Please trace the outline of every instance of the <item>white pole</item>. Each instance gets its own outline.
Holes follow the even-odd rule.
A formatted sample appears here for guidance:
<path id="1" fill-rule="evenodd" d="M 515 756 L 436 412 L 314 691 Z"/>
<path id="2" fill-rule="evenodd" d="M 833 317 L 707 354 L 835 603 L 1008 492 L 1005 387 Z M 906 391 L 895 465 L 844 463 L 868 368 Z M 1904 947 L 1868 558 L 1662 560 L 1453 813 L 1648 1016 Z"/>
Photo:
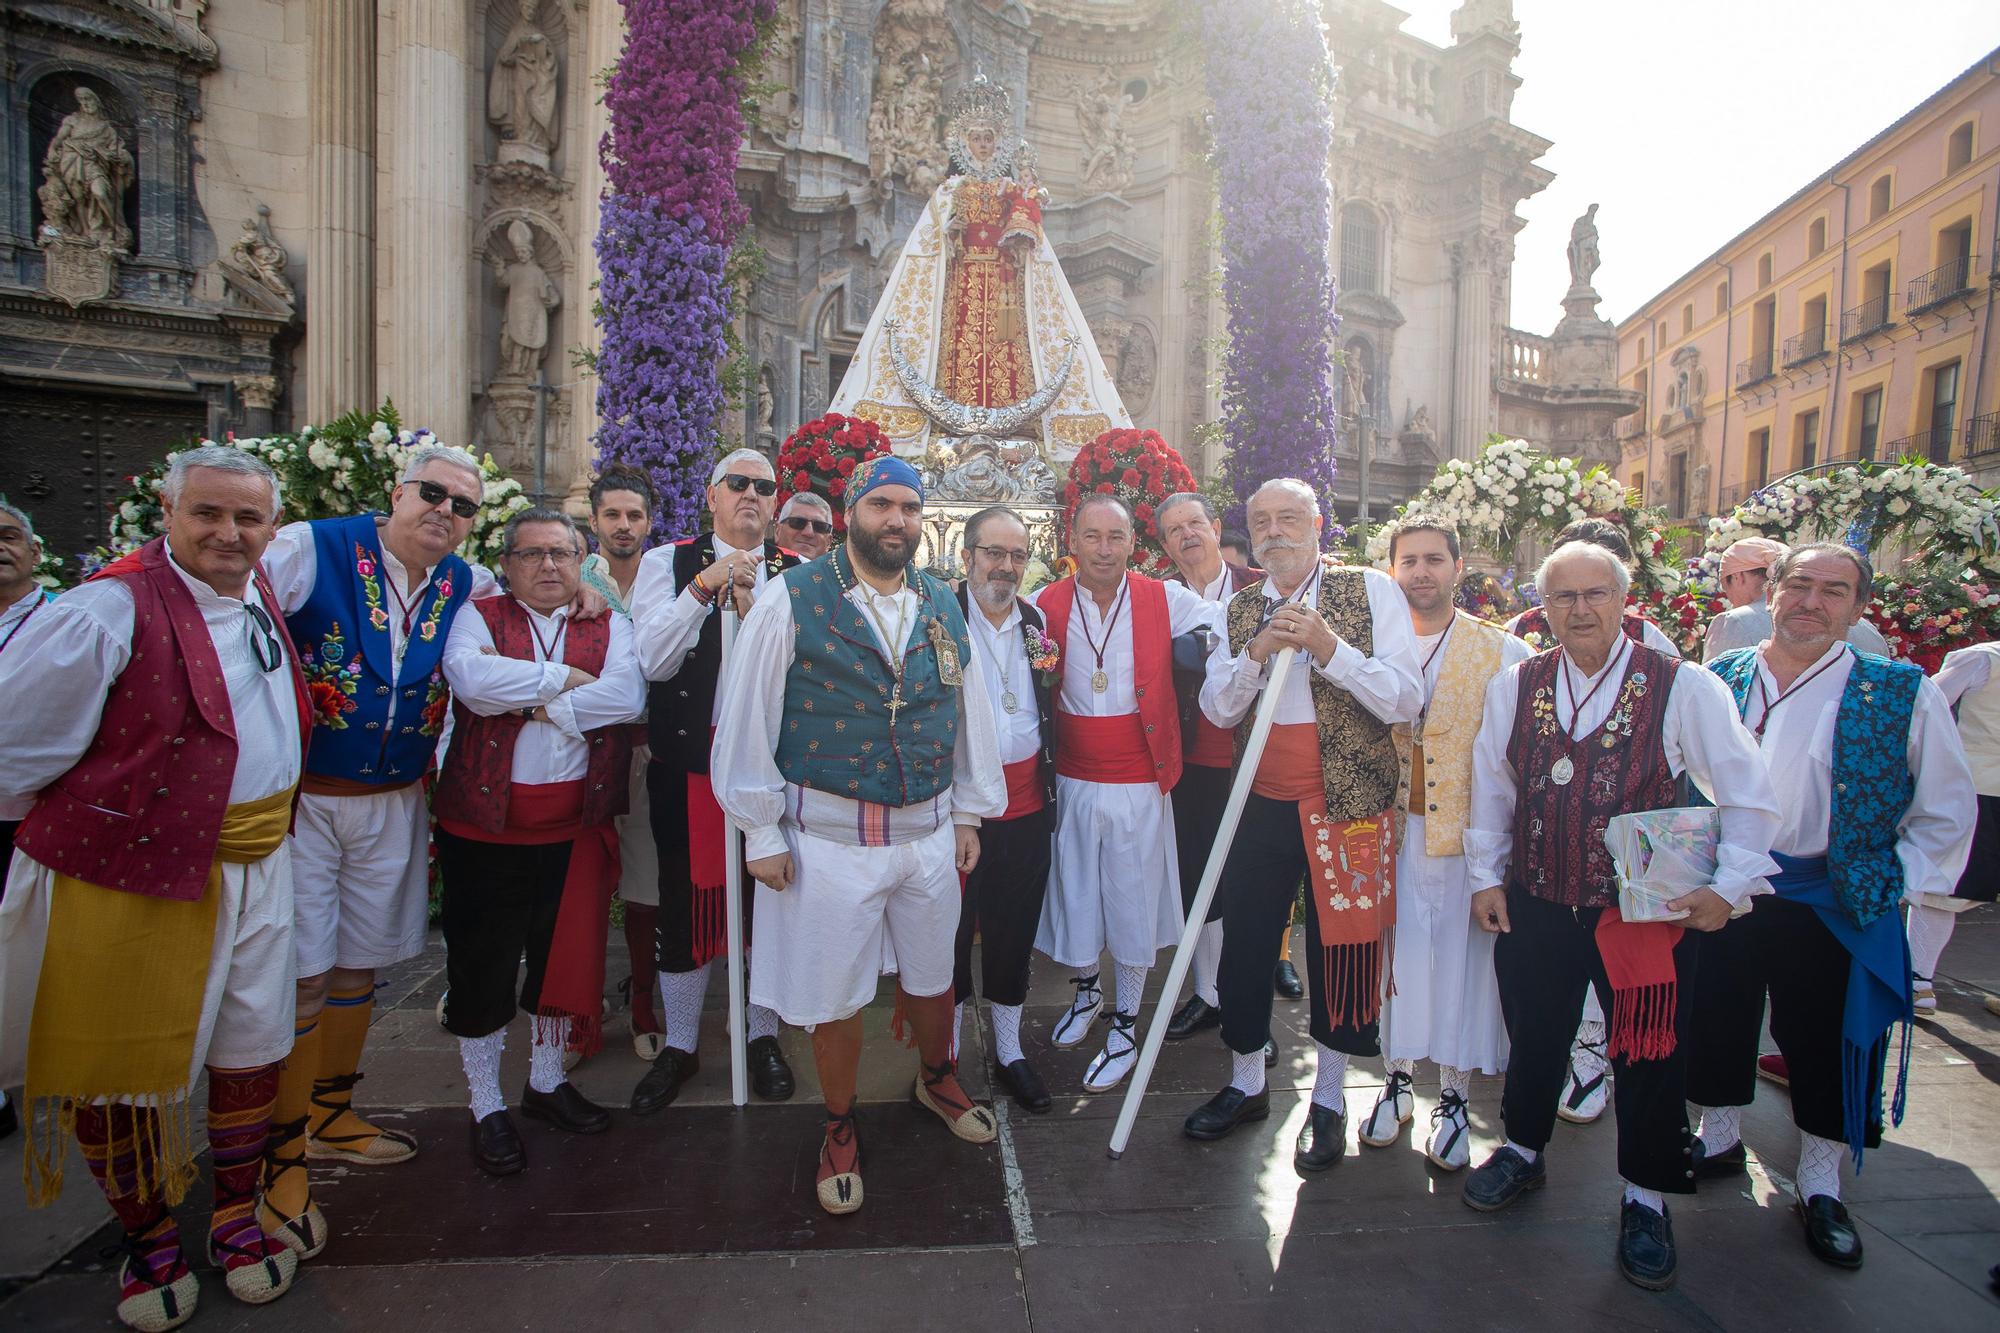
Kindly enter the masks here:
<path id="1" fill-rule="evenodd" d="M 728 977 L 728 1033 L 730 1048 L 730 1085 L 732 1106 L 741 1107 L 748 1102 L 744 922 L 741 832 L 725 813 L 725 888 Z M 727 672 L 737 621 L 733 583 L 725 586 L 721 637 L 722 653 L 721 670 Z"/>
<path id="2" fill-rule="evenodd" d="M 1186 922 L 1141 1049 L 1109 1143 L 1109 1155 L 1115 1160 L 1123 1156 L 1161 1049 L 1179 991 L 1189 969 L 1197 939 L 1203 927 L 1271 727 L 1284 681 L 1299 650 L 1286 650 L 1278 653 L 1271 667 L 1245 748 L 1198 888 L 1186 915 Z"/>

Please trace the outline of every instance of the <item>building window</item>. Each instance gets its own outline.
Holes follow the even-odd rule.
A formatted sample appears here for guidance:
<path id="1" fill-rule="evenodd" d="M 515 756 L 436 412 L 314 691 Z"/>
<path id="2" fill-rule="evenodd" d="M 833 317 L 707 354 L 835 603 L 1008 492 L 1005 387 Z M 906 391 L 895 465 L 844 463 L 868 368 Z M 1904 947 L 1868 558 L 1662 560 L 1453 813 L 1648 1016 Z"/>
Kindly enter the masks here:
<path id="1" fill-rule="evenodd" d="M 1715 313 L 1718 317 L 1724 316 L 1729 308 L 1728 284 L 1726 280 L 1717 284 L 1714 297 Z"/>
<path id="2" fill-rule="evenodd" d="M 1641 396 L 1643 412 L 1648 397 L 1649 381 L 1648 371 L 1642 368 L 1635 372 L 1632 388 Z"/>
<path id="3" fill-rule="evenodd" d="M 1819 355 L 1826 350 L 1828 305 L 1826 296 L 1820 295 L 1809 299 L 1802 308 L 1799 350 L 1799 360 Z"/>
<path id="4" fill-rule="evenodd" d="M 1647 359 L 1647 340 L 1643 337 L 1639 337 L 1637 345 L 1637 349 L 1636 360 L 1643 361 Z"/>
<path id="5" fill-rule="evenodd" d="M 1339 281 L 1342 290 L 1360 293 L 1376 293 L 1380 291 L 1380 256 L 1381 240 L 1379 219 L 1372 208 L 1363 203 L 1353 202 L 1343 206 L 1341 217 L 1341 257 Z"/>
<path id="6" fill-rule="evenodd" d="M 1856 414 L 1857 426 L 1857 457 L 1860 461 L 1871 462 L 1875 460 L 1880 442 L 1879 438 L 1884 394 L 1880 387 L 1863 391 L 1858 397 Z"/>
<path id="7" fill-rule="evenodd" d="M 1748 469 L 1747 478 L 1752 489 L 1763 488 L 1769 481 L 1770 428 L 1762 428 L 1751 433 L 1748 452 Z"/>
<path id="8" fill-rule="evenodd" d="M 1959 392 L 1960 362 L 1955 360 L 1934 368 L 1930 373 L 1931 384 L 1929 428 L 1929 447 L 1923 452 L 1930 461 L 1940 463 L 1950 461 L 1952 435 L 1957 422 L 1956 407 Z"/>
<path id="9" fill-rule="evenodd" d="M 1819 458 L 1820 412 L 1816 409 L 1801 414 L 1798 419 L 1797 433 L 1798 437 L 1798 469 L 1808 469 L 1817 465 Z"/>
<path id="10" fill-rule="evenodd" d="M 1694 307 L 1692 301 L 1684 304 L 1682 315 L 1682 334 L 1686 335 L 1692 332 L 1694 324 Z"/>
<path id="11" fill-rule="evenodd" d="M 1668 472 L 1666 506 L 1670 517 L 1684 517 L 1688 511 L 1687 483 L 1688 479 L 1687 456 L 1684 451 L 1670 457 L 1667 461 Z"/>
<path id="12" fill-rule="evenodd" d="M 1869 221 L 1873 222 L 1882 218 L 1890 211 L 1892 199 L 1892 180 L 1891 175 L 1885 174 L 1875 179 L 1870 188 L 1869 201 Z"/>
<path id="13" fill-rule="evenodd" d="M 1630 488 L 1636 497 L 1636 503 L 1643 506 L 1646 502 L 1645 493 L 1645 475 L 1643 471 L 1635 471 L 1631 477 Z"/>
<path id="14" fill-rule="evenodd" d="M 1940 233 L 1938 241 L 1938 257 L 1941 281 L 1939 295 L 1951 295 L 1965 290 L 1972 285 L 1971 261 L 1972 239 L 1972 225 L 1969 218 Z"/>
<path id="15" fill-rule="evenodd" d="M 1969 120 L 1952 131 L 1947 143 L 1945 171 L 1948 176 L 1967 167 L 1972 160 L 1974 125 Z"/>
<path id="16" fill-rule="evenodd" d="M 1807 246 L 1808 257 L 1815 257 L 1825 252 L 1827 240 L 1827 223 L 1825 217 L 1817 217 L 1808 225 Z"/>
<path id="17" fill-rule="evenodd" d="M 1773 254 L 1767 251 L 1758 258 L 1757 265 L 1757 284 L 1760 289 L 1770 285 L 1773 279 L 1774 269 Z"/>

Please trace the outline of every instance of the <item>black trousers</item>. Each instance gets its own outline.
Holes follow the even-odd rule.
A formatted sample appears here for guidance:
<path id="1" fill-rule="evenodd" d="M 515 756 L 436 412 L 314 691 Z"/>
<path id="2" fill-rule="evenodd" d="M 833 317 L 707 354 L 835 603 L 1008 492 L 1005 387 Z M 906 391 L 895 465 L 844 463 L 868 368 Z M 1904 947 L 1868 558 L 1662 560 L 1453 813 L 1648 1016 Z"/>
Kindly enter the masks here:
<path id="1" fill-rule="evenodd" d="M 980 937 L 983 994 L 990 1003 L 1018 1006 L 1025 1002 L 1029 987 L 1030 955 L 1046 893 L 1052 857 L 1054 808 L 1045 805 L 1042 809 L 1009 821 L 986 820 L 980 827 L 980 856 L 974 871 L 966 878 L 955 942 L 954 992 L 957 1003 L 966 1002 L 973 994 L 971 961 L 975 931 Z"/>
<path id="2" fill-rule="evenodd" d="M 1186 764 L 1180 778 L 1170 793 L 1175 824 L 1178 868 L 1184 919 L 1192 904 L 1216 836 L 1231 787 L 1232 769 Z M 1223 897 L 1219 887 L 1206 916 L 1207 921 L 1222 920 Z"/>
<path id="3" fill-rule="evenodd" d="M 1686 1093 L 1699 1106 L 1744 1106 L 1753 1101 L 1760 1032 L 1768 992 L 1772 1034 L 1787 1062 L 1793 1119 L 1801 1131 L 1839 1142 L 1845 1139 L 1842 1099 L 1842 1021 L 1851 957 L 1812 908 L 1771 895 L 1759 897 L 1750 913 L 1700 938 Z M 1879 1087 L 1883 1053 L 1878 1052 L 1872 1076 Z M 1868 1147 L 1879 1143 L 1880 1125 L 1870 1127 Z"/>
<path id="4" fill-rule="evenodd" d="M 475 1039 L 506 1027 L 518 1007 L 531 1015 L 538 1007 L 572 847 L 571 841 L 533 845 L 501 844 L 464 839 L 440 827 L 436 832 L 437 855 L 442 880 L 441 921 L 447 949 L 448 996 L 444 1024 L 454 1035 Z M 527 957 L 527 975 L 516 993 L 520 959 Z"/>
<path id="5" fill-rule="evenodd" d="M 2000 897 L 2000 797 L 1981 793 L 1977 798 L 1977 821 L 1968 861 L 1954 892 L 1954 896 L 1984 902 L 1993 902 Z"/>
<path id="6" fill-rule="evenodd" d="M 1219 884 L 1218 896 L 1223 898 L 1224 941 L 1218 976 L 1222 1038 L 1234 1052 L 1247 1055 L 1261 1050 L 1270 1037 L 1270 1021 L 1274 1005 L 1273 974 L 1308 864 L 1296 803 L 1270 799 L 1250 793 Z M 1308 910 L 1306 962 L 1311 1034 L 1317 1042 L 1349 1055 L 1370 1056 L 1380 1054 L 1378 1023 L 1332 1025 L 1326 1017 L 1326 962 L 1316 913 Z"/>
<path id="7" fill-rule="evenodd" d="M 1498 937 L 1494 962 L 1511 1049 L 1501 1108 L 1508 1138 L 1531 1150 L 1543 1150 L 1549 1142 L 1587 987 L 1594 984 L 1602 997 L 1612 994 L 1594 932 L 1602 908 L 1565 908 L 1510 886 L 1506 899 L 1511 931 Z M 1633 1185 L 1666 1193 L 1692 1193 L 1691 1141 L 1685 1110 L 1688 1051 L 1698 932 L 1685 931 L 1673 952 L 1677 977 L 1674 1052 L 1662 1060 L 1634 1061 L 1622 1056 L 1612 1057 L 1619 1174 Z"/>
<path id="8" fill-rule="evenodd" d="M 0 898 L 4 897 L 6 877 L 11 867 L 15 837 L 21 821 L 0 821 Z"/>
<path id="9" fill-rule="evenodd" d="M 686 973 L 697 969 L 695 946 L 698 932 L 718 939 L 726 928 L 722 923 L 723 895 L 719 890 L 698 900 L 691 881 L 687 773 L 656 759 L 649 763 L 647 776 L 650 822 L 655 841 L 659 872 L 659 897 L 656 934 L 657 965 L 662 972 Z M 750 877 L 744 874 L 743 906 L 745 947 L 749 947 L 754 898 Z M 719 948 L 713 956 L 724 956 Z"/>

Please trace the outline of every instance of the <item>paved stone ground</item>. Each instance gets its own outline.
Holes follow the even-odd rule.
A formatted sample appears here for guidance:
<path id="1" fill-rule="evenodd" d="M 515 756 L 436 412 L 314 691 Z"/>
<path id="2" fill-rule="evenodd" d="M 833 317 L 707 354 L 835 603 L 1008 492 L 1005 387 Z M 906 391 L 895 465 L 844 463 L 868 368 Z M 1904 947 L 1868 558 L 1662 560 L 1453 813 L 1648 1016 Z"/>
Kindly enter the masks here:
<path id="1" fill-rule="evenodd" d="M 1104 1151 L 1118 1099 L 1073 1095 L 1090 1051 L 1050 1052 L 1045 1034 L 1068 989 L 1060 972 L 1039 973 L 1026 1036 L 1059 1100 L 1040 1118 L 1003 1106 L 999 1145 L 962 1145 L 906 1101 L 915 1059 L 887 1037 L 888 995 L 872 1011 L 862 1087 L 868 1206 L 851 1219 L 823 1217 L 810 1195 L 818 1123 L 806 1041 L 786 1035 L 802 1087 L 793 1104 L 730 1109 L 719 1012 L 711 1014 L 701 1073 L 674 1108 L 644 1120 L 620 1111 L 606 1136 L 575 1140 L 523 1121 L 531 1168 L 506 1182 L 481 1178 L 469 1162 L 455 1048 L 431 1016 L 441 981 L 441 947 L 398 973 L 382 995 L 361 1102 L 420 1135 L 424 1153 L 405 1167 L 319 1174 L 334 1241 L 287 1298 L 269 1311 L 235 1305 L 208 1272 L 195 1328 L 289 1330 L 517 1328 L 870 1329 L 1299 1328 L 1368 1322 L 1450 1328 L 1996 1329 L 2000 1311 L 1985 1278 L 2000 1252 L 2000 1020 L 1984 1011 L 1981 993 L 2000 989 L 2000 908 L 1964 916 L 1938 979 L 1943 1012 L 1916 1037 L 1909 1117 L 1846 1190 L 1868 1247 L 1865 1269 L 1843 1274 L 1809 1257 L 1789 1208 L 1796 1143 L 1783 1092 L 1764 1085 L 1743 1126 L 1756 1163 L 1748 1180 L 1718 1184 L 1674 1207 L 1682 1280 L 1672 1293 L 1644 1294 L 1618 1278 L 1612 1258 L 1617 1199 L 1611 1125 L 1558 1127 L 1547 1189 L 1498 1217 L 1472 1213 L 1408 1137 L 1392 1151 L 1351 1147 L 1341 1167 L 1302 1179 L 1289 1162 L 1312 1079 L 1303 1007 L 1279 1003 L 1281 1055 L 1271 1121 L 1209 1146 L 1184 1140 L 1178 1121 L 1226 1078 L 1226 1056 L 1210 1035 L 1167 1050 L 1128 1153 L 1116 1163 Z M 0 1328 L 113 1328 L 104 1207 L 74 1159 L 71 1187 L 56 1208 L 29 1214 L 12 1188 L 0 1200 Z M 576 1072 L 586 1093 L 621 1108 L 642 1067 L 622 1040 Z M 1499 1079 L 1474 1084 L 1475 1161 L 1498 1140 Z M 1379 1088 L 1379 1067 L 1349 1072 L 1349 1109 L 1358 1119 Z M 525 1031 L 516 1025 L 505 1071 L 510 1089 L 525 1079 Z M 968 1035 L 968 1071 L 979 1069 L 982 1033 Z M 1419 1132 L 1436 1093 L 1419 1084 Z M 183 1211 L 199 1227 L 205 1198 Z"/>

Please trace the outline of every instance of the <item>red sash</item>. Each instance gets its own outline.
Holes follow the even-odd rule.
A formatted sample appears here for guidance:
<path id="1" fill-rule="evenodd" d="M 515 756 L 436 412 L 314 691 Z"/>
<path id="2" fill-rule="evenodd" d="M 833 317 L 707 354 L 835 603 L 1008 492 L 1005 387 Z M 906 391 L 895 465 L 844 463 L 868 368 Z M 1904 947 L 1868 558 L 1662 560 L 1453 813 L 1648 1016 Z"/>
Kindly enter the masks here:
<path id="1" fill-rule="evenodd" d="M 1158 779 L 1141 716 L 1136 713 L 1105 717 L 1074 715 L 1056 709 L 1057 775 L 1088 781 L 1110 784 L 1154 783 Z"/>
<path id="2" fill-rule="evenodd" d="M 1043 809 L 1045 802 L 1039 755 L 1032 755 L 1025 759 L 1003 766 L 1008 792 L 1008 805 L 1000 821 L 1014 820 Z"/>
<path id="3" fill-rule="evenodd" d="M 1195 721 L 1196 736 L 1193 746 L 1187 756 L 1188 763 L 1207 767 L 1228 769 L 1234 765 L 1234 743 L 1232 731 L 1217 727 L 1202 716 Z"/>
<path id="4" fill-rule="evenodd" d="M 1684 931 L 1682 926 L 1666 922 L 1625 922 L 1615 902 L 1602 910 L 1594 934 L 1613 993 L 1612 1013 L 1608 1017 L 1608 1054 L 1635 1060 L 1659 1060 L 1672 1054 L 1676 1044 L 1677 975 L 1673 953 Z"/>
<path id="5" fill-rule="evenodd" d="M 692 888 L 692 937 L 691 954 L 698 967 L 723 953 L 727 946 L 725 821 L 708 773 L 687 773 L 687 809 L 690 883 Z M 712 746 L 716 728 L 710 728 Z"/>

